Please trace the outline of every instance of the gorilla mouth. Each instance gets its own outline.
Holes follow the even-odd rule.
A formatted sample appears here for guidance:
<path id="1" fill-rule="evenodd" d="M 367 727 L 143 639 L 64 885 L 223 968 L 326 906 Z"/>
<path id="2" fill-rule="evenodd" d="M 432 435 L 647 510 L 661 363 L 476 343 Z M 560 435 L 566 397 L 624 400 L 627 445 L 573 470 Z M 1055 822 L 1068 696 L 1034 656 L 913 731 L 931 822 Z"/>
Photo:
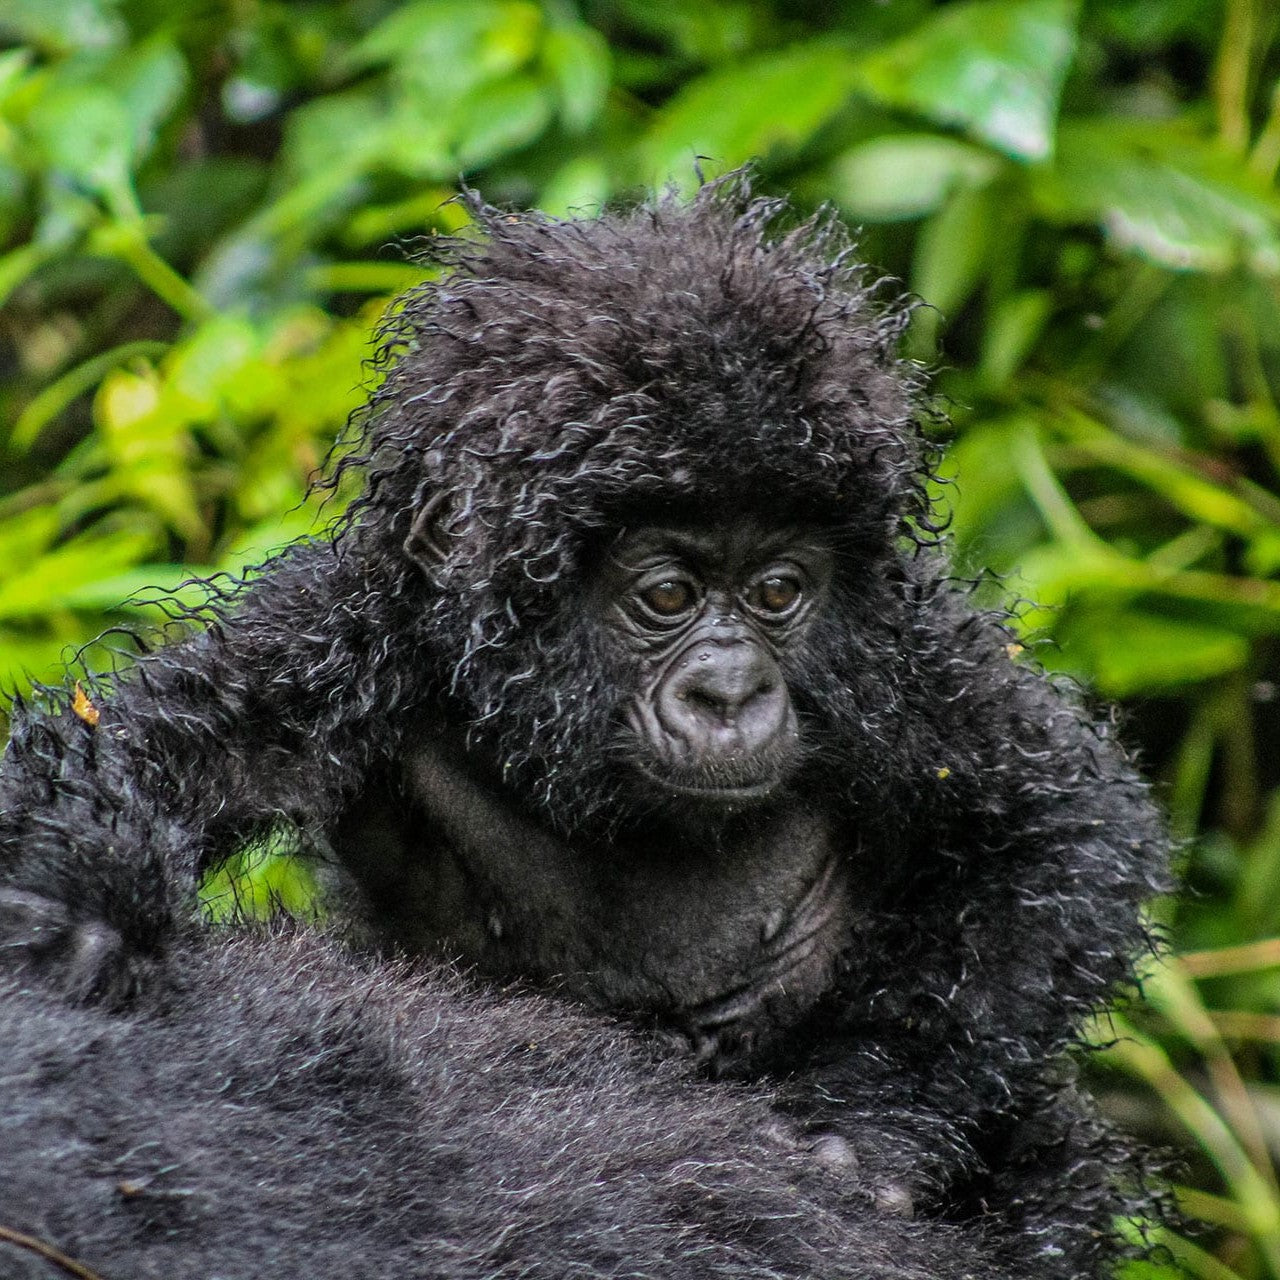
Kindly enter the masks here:
<path id="1" fill-rule="evenodd" d="M 668 794 L 708 803 L 728 805 L 763 800 L 774 793 L 782 779 L 781 771 L 772 770 L 747 777 L 729 777 L 718 778 L 702 773 L 692 773 L 663 775 L 637 762 L 634 767 L 647 783 L 657 787 Z"/>

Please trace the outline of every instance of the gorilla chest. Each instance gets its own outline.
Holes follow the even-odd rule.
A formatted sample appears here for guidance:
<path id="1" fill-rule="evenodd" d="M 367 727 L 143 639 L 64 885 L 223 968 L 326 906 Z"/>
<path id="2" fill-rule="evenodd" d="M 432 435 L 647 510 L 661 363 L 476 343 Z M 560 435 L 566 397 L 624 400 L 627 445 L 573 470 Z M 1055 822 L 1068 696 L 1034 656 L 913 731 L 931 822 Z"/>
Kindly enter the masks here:
<path id="1" fill-rule="evenodd" d="M 701 1054 L 721 1060 L 746 1052 L 797 1021 L 832 984 L 838 964 L 850 945 L 855 924 L 847 859 L 840 856 L 826 815 L 798 805 L 742 819 L 735 834 L 696 842 L 686 837 L 582 848 L 543 829 L 433 755 L 419 760 L 409 782 L 415 805 L 399 824 L 368 818 L 350 825 L 338 852 L 372 900 L 373 915 L 395 943 L 417 950 L 449 955 L 500 979 L 525 978 L 559 988 L 593 1005 L 643 1014 L 686 1035 Z"/>

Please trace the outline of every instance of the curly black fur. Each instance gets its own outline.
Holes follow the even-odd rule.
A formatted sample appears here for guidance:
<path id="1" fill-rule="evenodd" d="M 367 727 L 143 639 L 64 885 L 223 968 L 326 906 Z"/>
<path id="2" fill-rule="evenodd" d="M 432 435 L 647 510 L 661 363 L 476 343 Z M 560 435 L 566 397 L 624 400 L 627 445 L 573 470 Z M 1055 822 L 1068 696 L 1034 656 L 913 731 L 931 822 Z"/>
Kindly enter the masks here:
<path id="1" fill-rule="evenodd" d="M 228 1280 L 427 1276 L 435 1280 L 596 1277 L 708 1280 L 757 1277 L 869 1280 L 1000 1280 L 976 1232 L 874 1216 L 771 1122 L 768 1094 L 701 1083 L 605 1024 L 544 998 L 486 992 L 443 968 L 414 973 L 355 962 L 316 935 L 197 938 L 173 957 L 181 985 L 152 993 L 125 1017 L 0 983 L 0 1084 L 5 1106 L 0 1162 L 0 1225 L 51 1244 L 109 1279 L 206 1275 Z M 37 1255 L 0 1239 L 0 1274 L 8 1280 L 51 1280 L 57 1272 Z"/>
<path id="2" fill-rule="evenodd" d="M 365 488 L 331 538 L 286 550 L 189 637 L 142 658 L 124 678 L 95 689 L 96 725 L 51 693 L 40 708 L 18 707 L 0 781 L 0 941 L 83 993 L 123 1000 L 190 930 L 193 884 L 203 868 L 286 821 L 318 848 L 335 845 L 392 945 L 428 945 L 373 892 L 383 859 L 394 869 L 387 898 L 407 901 L 451 859 L 535 849 L 591 869 L 650 860 L 695 868 L 766 839 L 785 868 L 796 814 L 813 816 L 838 867 L 848 938 L 815 999 L 794 1000 L 767 1028 L 746 1022 L 712 1065 L 785 1081 L 784 1104 L 803 1126 L 850 1144 L 863 1193 L 907 1196 L 934 1218 L 984 1216 L 1015 1271 L 1052 1278 L 1096 1274 L 1119 1251 L 1111 1220 L 1143 1205 L 1120 1143 L 1103 1139 L 1065 1090 L 1063 1059 L 1083 1020 L 1132 978 L 1132 957 L 1147 945 L 1138 904 L 1165 885 L 1165 839 L 1145 789 L 1109 731 L 1012 651 L 1001 619 L 975 611 L 949 581 L 926 491 L 932 457 L 917 425 L 925 410 L 919 373 L 894 353 L 907 313 L 853 258 L 835 221 L 820 218 L 781 233 L 784 210 L 736 177 L 708 186 L 686 207 L 669 200 L 585 222 L 471 208 L 484 235 L 448 246 L 446 275 L 408 296 L 383 337 L 385 374 L 340 471 L 361 467 Z M 783 670 L 801 723 L 802 764 L 772 808 L 682 830 L 621 782 L 616 711 L 637 678 L 627 660 L 603 644 L 583 589 L 615 531 L 640 522 L 734 517 L 772 528 L 782 520 L 820 527 L 836 552 L 829 606 Z M 481 943 L 463 953 L 497 977 L 557 978 L 570 995 L 680 1028 L 684 1008 L 634 1000 L 631 978 L 576 980 L 609 959 L 610 937 L 592 934 L 593 900 L 560 899 L 525 953 Z M 474 763 L 473 800 L 433 808 L 415 779 L 424 751 Z M 699 919 L 684 932 L 694 961 L 743 942 L 744 926 Z M 422 512 L 437 509 L 442 555 L 428 572 L 404 550 Z M 488 887 L 500 911 L 522 894 L 520 870 Z M 766 875 L 752 884 L 761 934 L 777 891 Z M 727 882 L 694 878 L 692 897 L 715 903 Z"/>

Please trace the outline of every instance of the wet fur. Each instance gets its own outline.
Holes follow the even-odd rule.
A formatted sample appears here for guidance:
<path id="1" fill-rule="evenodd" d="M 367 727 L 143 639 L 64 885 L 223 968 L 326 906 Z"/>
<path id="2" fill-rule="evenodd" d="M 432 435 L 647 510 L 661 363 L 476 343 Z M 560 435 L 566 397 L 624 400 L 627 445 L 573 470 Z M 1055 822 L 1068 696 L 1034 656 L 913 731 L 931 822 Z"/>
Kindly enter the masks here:
<path id="1" fill-rule="evenodd" d="M 60 972 L 71 989 L 119 1004 L 164 974 L 193 914 L 192 888 L 201 870 L 282 823 L 323 851 L 365 810 L 346 863 L 374 862 L 384 826 L 392 864 L 425 856 L 395 830 L 432 750 L 482 760 L 491 775 L 454 817 L 473 828 L 489 806 L 579 854 L 639 840 L 693 850 L 731 837 L 670 824 L 659 801 L 635 797 L 617 760 L 617 707 L 635 673 L 603 648 L 581 595 L 616 528 L 721 510 L 828 530 L 840 566 L 824 616 L 786 672 L 807 748 L 790 800 L 822 814 L 847 874 L 850 941 L 812 1004 L 734 1053 L 732 1071 L 777 1081 L 794 1129 L 844 1137 L 857 1155 L 856 1189 L 908 1187 L 921 1215 L 979 1223 L 1026 1276 L 1093 1275 L 1121 1251 L 1112 1219 L 1148 1204 L 1122 1141 L 1104 1138 L 1070 1092 L 1065 1056 L 1085 1018 L 1126 986 L 1147 939 L 1138 905 L 1165 885 L 1165 836 L 1146 789 L 1103 721 L 1021 660 L 1000 617 L 978 612 L 952 583 L 927 493 L 932 457 L 918 424 L 928 411 L 918 371 L 895 354 L 908 312 L 855 259 L 831 218 L 786 228 L 786 212 L 738 176 L 707 187 L 688 206 L 667 200 L 595 221 L 565 222 L 471 206 L 483 235 L 446 246 L 444 276 L 407 297 L 382 336 L 383 378 L 338 472 L 360 469 L 365 487 L 331 538 L 291 548 L 209 610 L 203 627 L 93 690 L 97 724 L 77 715 L 58 690 L 18 709 L 0 776 L 0 941 Z M 428 573 L 405 549 L 428 507 L 444 555 Z M 477 1027 L 496 1015 L 478 1001 Z"/>

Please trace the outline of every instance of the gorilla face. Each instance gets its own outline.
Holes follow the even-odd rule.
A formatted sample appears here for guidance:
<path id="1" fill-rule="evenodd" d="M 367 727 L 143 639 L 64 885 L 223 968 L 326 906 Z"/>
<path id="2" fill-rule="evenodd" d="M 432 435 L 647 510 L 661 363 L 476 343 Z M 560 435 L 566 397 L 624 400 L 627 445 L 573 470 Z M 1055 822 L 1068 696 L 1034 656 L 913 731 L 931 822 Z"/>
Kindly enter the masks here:
<path id="1" fill-rule="evenodd" d="M 802 646 L 826 599 L 834 565 L 832 552 L 816 532 L 796 527 L 764 528 L 753 520 L 739 519 L 720 527 L 691 525 L 649 526 L 623 532 L 607 555 L 600 577 L 603 626 L 639 667 L 637 685 L 621 710 L 619 753 L 635 774 L 635 783 L 651 794 L 655 788 L 707 809 L 735 806 L 766 800 L 784 783 L 800 760 L 800 743 L 796 713 L 784 673 L 786 655 Z"/>

